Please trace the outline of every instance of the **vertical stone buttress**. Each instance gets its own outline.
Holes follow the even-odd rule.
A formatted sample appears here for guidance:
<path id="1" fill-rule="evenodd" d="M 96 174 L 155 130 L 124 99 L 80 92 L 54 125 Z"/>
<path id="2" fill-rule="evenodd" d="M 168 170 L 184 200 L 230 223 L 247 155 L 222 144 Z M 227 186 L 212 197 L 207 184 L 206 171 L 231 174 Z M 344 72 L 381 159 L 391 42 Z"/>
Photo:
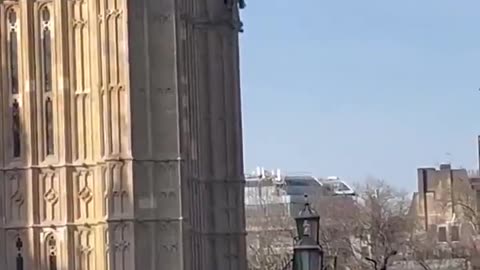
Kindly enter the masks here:
<path id="1" fill-rule="evenodd" d="M 17 256 L 21 258 L 25 267 L 32 267 L 36 263 L 33 257 L 28 255 L 36 253 L 34 246 L 38 230 L 31 226 L 35 223 L 34 204 L 34 183 L 30 180 L 38 175 L 39 161 L 35 147 L 36 141 L 36 124 L 33 118 L 36 114 L 36 97 L 34 91 L 35 86 L 28 78 L 34 76 L 32 67 L 33 51 L 21 52 L 33 45 L 33 37 L 29 34 L 32 29 L 32 3 L 23 1 L 2 1 L 0 8 L 0 55 L 2 71 L 0 75 L 1 89 L 1 111 L 2 119 L 1 136 L 2 148 L 0 183 L 2 212 L 1 244 L 0 267 L 7 269 L 13 269 Z M 33 245 L 20 245 L 17 249 L 15 244 L 17 241 L 21 243 L 30 243 Z"/>
<path id="2" fill-rule="evenodd" d="M 215 0 L 8 0 L 0 1 L 0 152 L 0 269 L 17 269 L 20 260 L 24 268 L 95 270 L 158 269 L 166 266 L 170 269 L 246 269 L 243 204 L 243 171 L 238 60 L 238 10 L 235 1 Z"/>
<path id="3" fill-rule="evenodd" d="M 220 0 L 168 0 L 162 1 L 141 0 L 128 2 L 130 77 L 133 163 L 135 198 L 135 216 L 139 222 L 135 229 L 136 257 L 137 267 L 155 269 L 164 266 L 175 269 L 245 269 L 245 243 L 243 201 L 243 171 L 238 54 L 238 9 L 236 3 Z"/>

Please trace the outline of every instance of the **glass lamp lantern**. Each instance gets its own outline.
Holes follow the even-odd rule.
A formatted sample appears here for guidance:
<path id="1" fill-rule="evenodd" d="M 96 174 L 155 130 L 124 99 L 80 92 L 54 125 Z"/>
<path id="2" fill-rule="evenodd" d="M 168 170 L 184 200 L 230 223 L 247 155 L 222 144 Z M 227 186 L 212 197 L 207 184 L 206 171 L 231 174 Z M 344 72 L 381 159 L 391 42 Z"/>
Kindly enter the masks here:
<path id="1" fill-rule="evenodd" d="M 298 241 L 294 248 L 293 270 L 323 270 L 323 251 L 321 247 L 314 239 L 307 235 L 304 235 L 303 238 Z"/>
<path id="2" fill-rule="evenodd" d="M 309 235 L 318 245 L 319 241 L 319 235 L 320 217 L 316 211 L 311 207 L 308 201 L 307 201 L 297 217 L 295 219 L 297 229 L 297 233 L 298 239 L 302 239 L 305 234 L 305 229 L 307 225 L 309 229 Z"/>

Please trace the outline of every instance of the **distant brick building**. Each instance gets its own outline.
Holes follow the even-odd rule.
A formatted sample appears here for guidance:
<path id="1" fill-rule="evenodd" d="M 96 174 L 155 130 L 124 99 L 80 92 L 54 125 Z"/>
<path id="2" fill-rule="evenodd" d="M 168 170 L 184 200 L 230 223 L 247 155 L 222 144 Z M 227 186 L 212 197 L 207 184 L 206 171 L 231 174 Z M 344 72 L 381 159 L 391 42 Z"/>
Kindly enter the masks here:
<path id="1" fill-rule="evenodd" d="M 430 239 L 434 240 L 436 249 L 432 251 L 432 256 L 457 258 L 464 257 L 474 257 L 478 255 L 478 239 L 480 215 L 480 178 L 463 169 L 454 169 L 448 164 L 442 164 L 438 169 L 434 168 L 422 168 L 418 169 L 418 191 L 414 193 L 411 210 L 411 213 L 416 220 L 418 233 L 427 233 Z"/>

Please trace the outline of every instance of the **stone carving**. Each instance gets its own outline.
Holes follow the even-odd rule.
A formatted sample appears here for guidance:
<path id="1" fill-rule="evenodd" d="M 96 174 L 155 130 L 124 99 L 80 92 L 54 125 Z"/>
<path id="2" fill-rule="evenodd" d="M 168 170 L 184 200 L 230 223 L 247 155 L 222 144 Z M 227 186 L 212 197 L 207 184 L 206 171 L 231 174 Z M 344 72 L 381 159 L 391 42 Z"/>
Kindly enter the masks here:
<path id="1" fill-rule="evenodd" d="M 113 260 L 112 270 L 122 269 L 126 269 L 127 267 L 126 263 L 128 262 L 130 243 L 127 237 L 129 233 L 129 228 L 127 224 L 122 223 L 117 225 L 113 229 L 113 243 L 111 243 L 110 249 L 113 254 L 114 262 Z"/>
<path id="2" fill-rule="evenodd" d="M 21 155 L 22 143 L 21 136 L 22 132 L 21 121 L 21 109 L 19 103 L 17 99 L 16 98 L 13 102 L 11 111 L 12 117 L 11 122 L 12 120 L 12 133 L 13 141 L 12 139 L 13 147 L 13 157 L 18 159 Z"/>
<path id="3" fill-rule="evenodd" d="M 87 21 L 82 19 L 72 19 L 72 25 L 74 29 L 76 28 L 80 28 L 80 29 L 84 28 L 87 24 Z"/>
<path id="4" fill-rule="evenodd" d="M 102 117 L 101 122 L 101 132 L 103 140 L 103 155 L 107 157 L 116 156 L 122 153 L 122 140 L 123 127 L 125 119 L 123 120 L 125 107 L 126 94 L 124 90 L 124 64 L 123 62 L 125 50 L 122 46 L 124 45 L 123 26 L 125 18 L 123 10 L 119 8 L 119 4 L 117 0 L 107 0 L 102 2 L 99 7 L 99 15 L 98 28 L 100 41 L 98 50 L 102 55 L 100 62 L 100 74 L 101 78 L 99 86 L 100 90 L 101 105 L 100 108 Z M 112 37 L 117 37 L 116 42 L 109 42 Z"/>
<path id="5" fill-rule="evenodd" d="M 56 191 L 52 188 L 51 188 L 45 193 L 44 197 L 47 202 L 51 204 L 56 203 L 58 200 L 58 195 Z"/>
<path id="6" fill-rule="evenodd" d="M 76 250 L 76 257 L 75 259 L 77 267 L 76 270 L 95 270 L 93 251 L 94 251 L 93 247 L 94 243 L 94 236 L 93 232 L 87 229 L 80 229 L 76 231 L 76 244 L 75 242 Z"/>
<path id="7" fill-rule="evenodd" d="M 160 239 L 159 243 L 161 248 L 165 251 L 169 253 L 173 253 L 178 251 L 178 242 L 175 236 L 175 224 L 172 222 L 160 222 L 159 226 L 161 239 Z"/>
<path id="8" fill-rule="evenodd" d="M 91 117 L 93 108 L 92 105 L 92 96 L 90 91 L 91 83 L 91 75 L 88 68 L 91 64 L 90 39 L 88 15 L 89 3 L 83 0 L 77 0 L 69 2 L 69 12 L 72 28 L 70 32 L 72 65 L 70 85 L 73 92 L 73 107 L 72 126 L 74 130 L 73 135 L 73 154 L 76 161 L 84 161 L 91 157 L 94 142 L 92 136 L 92 121 Z"/>
<path id="9" fill-rule="evenodd" d="M 23 270 L 28 267 L 27 255 L 29 243 L 24 231 L 20 230 L 5 230 L 5 236 L 3 244 L 4 249 L 6 253 L 0 257 L 0 262 L 5 263 L 6 269 L 17 269 Z"/>
<path id="10" fill-rule="evenodd" d="M 16 263 L 16 269 L 19 270 L 23 270 L 24 268 L 24 260 L 22 254 L 23 242 L 20 237 L 21 236 L 18 236 L 16 242 L 15 247 L 16 245 L 17 252 Z"/>
<path id="11" fill-rule="evenodd" d="M 164 24 L 171 20 L 171 14 L 154 14 L 151 19 L 153 23 Z"/>
<path id="12" fill-rule="evenodd" d="M 5 5 L 5 12 L 2 17 L 7 33 L 5 33 L 6 39 L 2 40 L 7 47 L 4 55 L 7 59 L 5 69 L 9 72 L 3 72 L 3 78 L 8 86 L 8 93 L 10 94 L 5 96 L 9 98 L 9 111 L 10 124 L 8 142 L 11 148 L 7 156 L 16 159 L 20 158 L 22 156 L 23 144 L 22 140 L 23 130 L 21 123 L 23 116 L 22 91 L 20 91 L 20 78 L 19 78 L 22 62 L 21 55 L 21 32 L 20 34 L 21 28 L 20 24 L 21 14 L 17 2 L 11 2 L 10 5 Z"/>
<path id="13" fill-rule="evenodd" d="M 121 169 L 122 171 L 122 166 L 120 165 L 114 165 L 116 166 L 112 166 L 113 177 L 112 198 L 113 203 L 112 206 L 113 206 L 112 213 L 124 213 L 126 209 L 125 210 L 126 203 L 128 203 L 127 199 L 128 193 L 125 188 L 125 179 L 122 174 Z"/>
<path id="14" fill-rule="evenodd" d="M 22 220 L 23 218 L 24 197 L 23 190 L 19 177 L 20 176 L 16 174 L 7 175 L 7 191 L 9 195 L 9 204 L 7 207 L 7 222 L 17 222 Z"/>
<path id="15" fill-rule="evenodd" d="M 116 18 L 115 19 L 119 18 L 122 14 L 122 11 L 118 9 L 108 9 L 106 12 L 106 16 L 107 20 L 111 18 L 112 17 Z"/>
<path id="16" fill-rule="evenodd" d="M 42 100 L 41 104 L 38 108 L 38 114 L 41 118 L 39 127 L 43 131 L 39 133 L 39 138 L 41 142 L 40 152 L 43 159 L 55 154 L 55 134 L 56 102 L 54 93 L 56 84 L 55 81 L 55 68 L 54 61 L 55 57 L 54 22 L 54 16 L 52 16 L 52 5 L 51 1 L 40 2 L 36 1 L 37 7 L 35 10 L 37 17 L 36 25 L 40 32 L 36 41 L 38 49 L 36 52 L 39 56 L 36 60 L 38 69 L 37 86 L 40 91 L 36 92 L 38 98 Z"/>
<path id="17" fill-rule="evenodd" d="M 111 179 L 108 173 L 108 169 L 106 165 L 101 168 L 102 172 L 101 174 L 102 186 L 102 195 L 103 199 L 102 210 L 102 216 L 104 217 L 108 217 L 109 215 L 110 204 L 111 188 Z"/>
<path id="18" fill-rule="evenodd" d="M 162 246 L 164 249 L 165 250 L 170 253 L 177 252 L 178 250 L 178 248 L 177 243 L 172 243 L 174 244 L 163 244 Z"/>
<path id="19" fill-rule="evenodd" d="M 58 268 L 58 260 L 57 262 L 58 256 L 57 241 L 52 232 L 45 237 L 44 246 L 45 253 L 44 256 L 44 263 L 48 268 L 46 269 L 51 270 L 57 270 Z"/>
<path id="20" fill-rule="evenodd" d="M 59 218 L 59 193 L 60 185 L 58 175 L 53 171 L 46 171 L 39 174 L 40 184 L 40 189 L 42 193 L 41 201 L 40 214 L 42 221 L 51 221 L 55 220 Z"/>
<path id="21" fill-rule="evenodd" d="M 105 270 L 111 270 L 110 263 L 111 254 L 110 243 L 110 235 L 108 227 L 104 227 L 103 230 L 103 240 L 105 244 L 104 247 L 104 257 L 109 259 L 106 259 L 105 264 L 106 265 Z"/>
<path id="22" fill-rule="evenodd" d="M 93 218 L 93 213 L 94 209 L 93 202 L 93 191 L 94 180 L 93 173 L 88 170 L 80 169 L 74 173 L 74 179 L 76 196 L 77 200 L 75 202 L 75 215 L 77 219 L 86 219 Z"/>
<path id="23" fill-rule="evenodd" d="M 90 189 L 86 186 L 84 186 L 81 191 L 80 191 L 78 195 L 81 200 L 86 203 L 88 203 L 92 198 L 92 193 Z"/>
<path id="24" fill-rule="evenodd" d="M 124 167 L 123 163 L 111 163 L 104 167 L 102 177 L 103 183 L 102 187 L 103 191 L 104 203 L 103 212 L 104 216 L 118 217 L 124 214 L 129 209 L 127 209 L 129 201 L 128 203 L 127 179 L 123 173 Z"/>
<path id="25" fill-rule="evenodd" d="M 174 189 L 165 189 L 160 191 L 160 198 L 163 199 L 175 199 L 176 197 L 176 193 Z"/>

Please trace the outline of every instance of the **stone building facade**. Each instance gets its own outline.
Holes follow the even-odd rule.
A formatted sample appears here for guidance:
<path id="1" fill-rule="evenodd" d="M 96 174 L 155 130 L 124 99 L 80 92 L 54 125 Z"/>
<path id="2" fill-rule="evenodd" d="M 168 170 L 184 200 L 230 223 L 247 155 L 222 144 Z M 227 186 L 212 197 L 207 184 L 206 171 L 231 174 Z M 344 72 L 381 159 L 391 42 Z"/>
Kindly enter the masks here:
<path id="1" fill-rule="evenodd" d="M 476 208 L 480 203 L 480 187 L 477 183 L 477 177 L 472 177 L 466 169 L 454 169 L 448 164 L 442 164 L 439 169 L 433 168 L 422 168 L 418 169 L 418 192 L 414 193 L 411 210 L 411 212 L 416 219 L 418 233 L 427 232 L 430 240 L 434 242 L 436 249 L 431 248 L 433 255 L 439 257 L 446 257 L 451 256 L 463 258 L 476 257 L 480 254 L 480 235 L 478 230 L 480 225 L 480 208 Z"/>
<path id="2" fill-rule="evenodd" d="M 419 223 L 423 229 L 441 228 L 440 239 L 445 233 L 443 227 L 448 225 L 456 226 L 468 216 L 476 213 L 475 191 L 468 173 L 466 169 L 454 169 L 448 164 L 442 164 L 439 169 L 433 168 L 422 168 L 418 169 L 418 191 L 414 196 L 414 209 L 419 219 Z M 455 230 L 459 229 L 455 227 Z"/>
<path id="3" fill-rule="evenodd" d="M 122 270 L 145 269 L 245 270 L 245 225 L 243 205 L 244 191 L 239 75 L 238 34 L 241 26 L 237 0 L 0 0 L 0 196 L 0 269 L 85 270 Z"/>

